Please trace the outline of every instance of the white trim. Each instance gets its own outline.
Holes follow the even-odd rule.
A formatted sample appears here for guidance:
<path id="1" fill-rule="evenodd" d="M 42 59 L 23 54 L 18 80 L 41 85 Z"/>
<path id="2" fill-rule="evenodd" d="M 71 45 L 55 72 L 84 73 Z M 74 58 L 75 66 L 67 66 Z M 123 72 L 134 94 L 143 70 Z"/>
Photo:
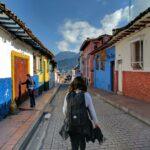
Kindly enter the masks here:
<path id="1" fill-rule="evenodd" d="M 142 37 L 139 37 L 129 42 L 131 43 L 131 44 L 135 42 L 143 40 L 140 38 Z"/>
<path id="2" fill-rule="evenodd" d="M 140 34 L 142 35 L 135 36 L 129 39 L 130 43 L 133 43 L 137 41 L 144 40 L 145 34 Z"/>
<path id="3" fill-rule="evenodd" d="M 144 52 L 144 48 L 143 48 L 141 49 L 141 42 L 145 42 L 142 40 L 144 39 L 138 38 L 133 41 L 131 42 L 133 43 L 130 43 L 131 59 L 131 66 L 133 69 L 134 71 L 133 64 L 139 64 L 140 68 L 141 66 L 140 70 L 142 70 L 143 70 L 144 64 L 144 60 L 141 59 L 141 55 L 142 57 L 141 53 L 142 55 L 141 51 L 143 49 Z M 133 54 L 133 50 L 134 52 L 135 53 L 136 53 L 134 45 L 134 43 L 137 43 L 135 42 L 139 42 L 140 46 L 139 49 L 140 47 L 140 52 L 139 50 L 140 54 L 140 58 L 139 59 L 141 60 L 137 61 L 133 60 L 133 57 L 136 57 L 134 56 L 135 54 Z M 138 68 L 135 68 L 135 70 L 139 70 Z M 143 45 L 143 47 L 144 47 L 144 46 Z M 144 59 L 144 58 L 143 57 L 143 59 Z"/>

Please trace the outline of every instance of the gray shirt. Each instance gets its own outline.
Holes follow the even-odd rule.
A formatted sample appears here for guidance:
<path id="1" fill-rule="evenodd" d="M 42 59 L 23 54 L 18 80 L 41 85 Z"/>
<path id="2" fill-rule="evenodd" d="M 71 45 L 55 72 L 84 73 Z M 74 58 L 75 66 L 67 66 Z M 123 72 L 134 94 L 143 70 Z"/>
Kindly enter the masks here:
<path id="1" fill-rule="evenodd" d="M 92 100 L 91 95 L 87 92 L 85 92 L 85 99 L 86 107 L 89 109 L 92 119 L 95 124 L 99 122 L 98 121 L 94 106 Z M 66 98 L 68 94 L 69 93 L 67 93 L 64 100 L 63 110 L 63 114 L 66 115 L 67 109 L 67 103 Z"/>

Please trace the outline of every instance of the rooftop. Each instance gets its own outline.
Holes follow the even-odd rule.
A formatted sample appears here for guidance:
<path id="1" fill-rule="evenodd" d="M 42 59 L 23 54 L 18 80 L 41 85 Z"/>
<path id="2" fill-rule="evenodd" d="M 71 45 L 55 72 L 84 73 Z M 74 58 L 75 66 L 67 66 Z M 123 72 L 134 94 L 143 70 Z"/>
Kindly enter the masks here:
<path id="1" fill-rule="evenodd" d="M 9 32 L 15 36 L 15 37 L 28 44 L 37 50 L 38 50 L 44 54 L 45 55 L 51 58 L 51 60 L 54 56 L 52 52 L 46 48 L 43 44 L 32 32 L 25 24 L 25 23 L 20 20 L 12 11 L 6 8 L 4 4 L 0 3 L 0 26 L 2 27 Z"/>

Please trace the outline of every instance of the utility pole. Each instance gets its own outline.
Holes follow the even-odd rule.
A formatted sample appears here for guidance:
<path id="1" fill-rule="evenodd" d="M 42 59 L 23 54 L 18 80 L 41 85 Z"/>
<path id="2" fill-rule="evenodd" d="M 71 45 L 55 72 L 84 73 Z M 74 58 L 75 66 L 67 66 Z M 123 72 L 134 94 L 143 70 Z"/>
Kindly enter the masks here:
<path id="1" fill-rule="evenodd" d="M 131 21 L 131 8 L 132 0 L 129 0 L 129 21 Z"/>

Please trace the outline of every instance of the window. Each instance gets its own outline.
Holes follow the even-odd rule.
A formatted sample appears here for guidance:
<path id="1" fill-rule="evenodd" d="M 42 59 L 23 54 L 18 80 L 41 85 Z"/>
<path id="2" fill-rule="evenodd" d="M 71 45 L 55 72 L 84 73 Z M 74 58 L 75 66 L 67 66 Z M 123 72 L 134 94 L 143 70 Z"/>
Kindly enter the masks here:
<path id="1" fill-rule="evenodd" d="M 100 64 L 100 69 L 104 71 L 105 69 L 105 61 L 101 61 Z"/>
<path id="2" fill-rule="evenodd" d="M 37 57 L 37 68 L 38 72 L 42 72 L 42 58 L 41 57 Z"/>
<path id="3" fill-rule="evenodd" d="M 97 45 L 94 45 L 94 49 L 97 49 Z"/>
<path id="4" fill-rule="evenodd" d="M 131 45 L 131 65 L 133 69 L 142 69 L 143 67 L 143 41 L 141 40 L 140 40 L 133 42 Z"/>
<path id="5" fill-rule="evenodd" d="M 99 43 L 94 42 L 94 49 L 97 49 L 97 44 Z"/>

